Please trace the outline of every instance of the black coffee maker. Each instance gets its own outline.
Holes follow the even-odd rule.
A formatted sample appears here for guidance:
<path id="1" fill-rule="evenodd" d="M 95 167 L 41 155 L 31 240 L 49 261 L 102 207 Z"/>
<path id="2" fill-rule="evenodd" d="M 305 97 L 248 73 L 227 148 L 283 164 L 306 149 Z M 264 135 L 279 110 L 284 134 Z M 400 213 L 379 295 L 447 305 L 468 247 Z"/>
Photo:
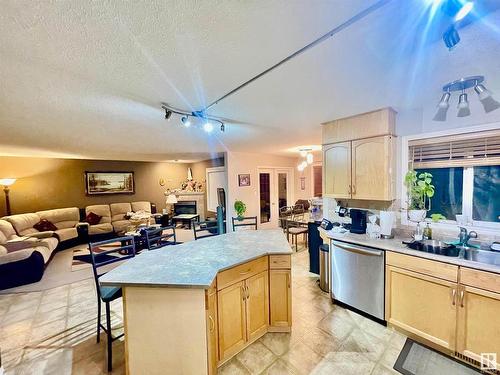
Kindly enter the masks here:
<path id="1" fill-rule="evenodd" d="M 367 225 L 367 212 L 366 210 L 356 209 L 350 209 L 349 216 L 350 214 L 351 220 L 351 226 L 350 231 L 351 233 L 364 234 L 366 233 Z"/>

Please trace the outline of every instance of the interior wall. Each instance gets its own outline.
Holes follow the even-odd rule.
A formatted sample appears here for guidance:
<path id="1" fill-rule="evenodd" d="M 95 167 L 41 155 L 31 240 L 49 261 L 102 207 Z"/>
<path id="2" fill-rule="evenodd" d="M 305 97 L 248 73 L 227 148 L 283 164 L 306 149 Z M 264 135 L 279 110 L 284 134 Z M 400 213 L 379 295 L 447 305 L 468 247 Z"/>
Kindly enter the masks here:
<path id="1" fill-rule="evenodd" d="M 247 206 L 246 216 L 258 216 L 259 211 L 258 198 L 258 167 L 291 167 L 293 172 L 294 189 L 292 198 L 295 202 L 297 194 L 296 172 L 297 158 L 258 153 L 227 152 L 227 173 L 228 179 L 227 208 L 228 218 L 236 216 L 234 209 L 234 204 L 235 200 L 242 200 Z M 240 187 L 238 183 L 238 174 L 250 174 L 250 186 L 246 187 Z"/>
<path id="2" fill-rule="evenodd" d="M 187 179 L 187 167 L 192 168 L 194 178 L 205 180 L 205 166 L 214 163 L 219 165 L 221 160 L 199 162 L 191 164 L 184 163 L 119 161 L 42 158 L 0 156 L 0 178 L 13 177 L 18 179 L 11 188 L 10 195 L 12 214 L 22 213 L 62 207 L 84 207 L 88 205 L 118 202 L 126 202 L 146 200 L 155 203 L 159 212 L 165 207 L 165 199 L 164 192 L 168 189 L 179 188 L 182 182 Z M 135 182 L 135 194 L 119 194 L 95 196 L 89 196 L 85 194 L 85 184 L 84 175 L 85 171 L 133 171 Z M 0 216 L 6 215 L 5 202 L 2 196 L 0 200 Z M 164 179 L 165 185 L 160 187 L 159 180 Z"/>
<path id="3" fill-rule="evenodd" d="M 202 181 L 206 188 L 206 169 L 208 168 L 221 167 L 225 165 L 224 156 L 219 158 L 205 160 L 193 163 L 190 166 L 192 170 L 193 179 L 198 181 Z M 205 218 L 212 216 L 213 218 L 214 213 L 208 211 L 206 201 L 207 203 L 207 190 L 205 187 Z"/>

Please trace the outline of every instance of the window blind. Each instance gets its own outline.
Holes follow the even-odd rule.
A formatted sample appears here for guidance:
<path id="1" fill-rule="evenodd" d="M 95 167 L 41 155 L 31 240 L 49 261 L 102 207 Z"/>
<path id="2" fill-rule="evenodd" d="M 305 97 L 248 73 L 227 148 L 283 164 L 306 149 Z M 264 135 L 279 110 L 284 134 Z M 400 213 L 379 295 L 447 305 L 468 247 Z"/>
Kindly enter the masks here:
<path id="1" fill-rule="evenodd" d="M 464 167 L 490 165 L 500 165 L 500 130 L 479 132 L 449 136 L 415 140 L 409 142 L 409 159 L 410 167 L 414 169 L 421 168 Z"/>

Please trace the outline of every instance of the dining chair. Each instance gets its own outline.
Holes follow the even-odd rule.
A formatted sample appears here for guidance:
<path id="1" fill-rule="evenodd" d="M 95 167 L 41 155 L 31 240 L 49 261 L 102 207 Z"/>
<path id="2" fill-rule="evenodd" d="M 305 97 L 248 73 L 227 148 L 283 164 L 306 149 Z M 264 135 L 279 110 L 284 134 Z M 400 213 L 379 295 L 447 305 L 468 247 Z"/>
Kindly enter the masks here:
<path id="1" fill-rule="evenodd" d="M 148 250 L 154 250 L 165 246 L 177 244 L 175 226 L 165 226 L 167 227 L 147 228 L 141 230 L 141 234 L 145 236 L 146 246 Z"/>
<path id="2" fill-rule="evenodd" d="M 305 221 L 305 216 L 304 212 L 299 212 L 292 215 L 290 220 L 287 220 L 287 229 L 286 227 L 287 235 L 287 239 L 289 239 L 289 235 L 293 236 L 292 237 L 292 246 L 295 241 L 295 248 L 298 252 L 298 236 L 302 234 L 304 239 L 305 246 L 307 247 L 308 243 L 307 235 L 308 231 L 307 223 Z"/>
<path id="3" fill-rule="evenodd" d="M 257 230 L 257 216 L 253 216 L 249 217 L 244 217 L 240 218 L 236 217 L 232 217 L 232 226 L 233 232 L 236 231 L 237 226 L 238 227 L 254 227 L 253 229 Z"/>
<path id="4" fill-rule="evenodd" d="M 122 262 L 135 256 L 135 246 L 134 237 L 130 236 L 126 236 L 98 242 L 89 243 L 89 248 L 96 287 L 98 307 L 97 324 L 97 343 L 100 343 L 100 332 L 102 328 L 107 336 L 107 365 L 108 371 L 112 371 L 112 343 L 122 337 L 123 333 L 115 337 L 112 336 L 111 327 L 111 319 L 110 302 L 122 297 L 122 291 L 121 287 L 101 286 L 99 278 L 106 273 L 103 269 L 109 270 L 109 265 L 118 262 Z M 101 302 L 105 302 L 106 326 L 101 324 Z"/>
<path id="5" fill-rule="evenodd" d="M 217 221 L 205 221 L 203 222 L 193 222 L 192 225 L 195 240 L 196 240 L 208 237 L 219 235 L 217 223 Z"/>

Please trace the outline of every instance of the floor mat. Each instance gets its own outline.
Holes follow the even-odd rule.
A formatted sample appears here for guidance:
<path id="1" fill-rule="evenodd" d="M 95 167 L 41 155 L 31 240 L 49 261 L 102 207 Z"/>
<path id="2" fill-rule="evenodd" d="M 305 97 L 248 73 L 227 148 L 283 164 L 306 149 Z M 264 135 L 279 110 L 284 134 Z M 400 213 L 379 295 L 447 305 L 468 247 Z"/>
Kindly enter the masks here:
<path id="1" fill-rule="evenodd" d="M 394 369 L 404 375 L 443 375 L 447 374 L 462 375 L 474 375 L 482 373 L 479 370 L 455 359 L 449 357 L 434 350 L 420 344 L 408 338 L 394 366 Z"/>

